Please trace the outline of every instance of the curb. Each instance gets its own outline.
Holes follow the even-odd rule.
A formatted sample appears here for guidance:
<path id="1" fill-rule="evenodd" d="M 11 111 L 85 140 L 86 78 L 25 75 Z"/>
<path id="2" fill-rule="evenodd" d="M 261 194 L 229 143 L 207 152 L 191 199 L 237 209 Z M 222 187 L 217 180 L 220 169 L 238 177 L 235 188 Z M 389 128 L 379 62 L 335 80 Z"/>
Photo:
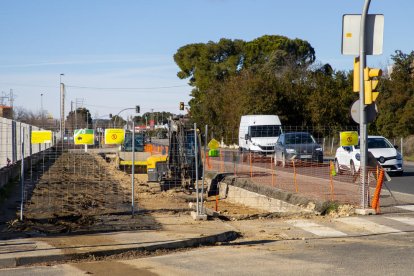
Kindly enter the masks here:
<path id="1" fill-rule="evenodd" d="M 234 174 L 225 173 L 207 172 L 206 176 L 211 179 L 211 186 L 207 191 L 218 190 L 218 186 L 220 182 L 226 183 L 228 185 L 237 187 L 261 195 L 288 203 L 299 207 L 305 210 L 310 211 L 321 214 L 321 213 L 325 212 L 331 201 L 312 199 L 307 197 L 303 195 L 294 193 L 276 188 L 264 185 L 260 185 L 251 181 L 248 179 L 240 179 L 232 175 Z M 310 205 L 308 204 L 313 204 L 315 205 L 313 209 L 314 210 L 305 208 Z"/>
<path id="2" fill-rule="evenodd" d="M 119 254 L 131 251 L 136 251 L 140 252 L 147 251 L 151 252 L 162 249 L 167 249 L 171 250 L 183 248 L 191 248 L 203 245 L 212 245 L 218 242 L 228 242 L 236 239 L 241 235 L 235 231 L 227 231 L 217 234 L 196 238 L 192 238 L 157 244 L 146 246 L 142 246 L 118 249 L 104 250 L 98 250 L 82 253 L 60 254 L 56 254 L 44 256 L 11 257 L 11 258 L 0 259 L 0 269 L 5 268 L 10 268 L 22 266 L 31 265 L 42 263 L 56 262 L 87 259 L 92 256 L 101 257 L 105 257 Z"/>

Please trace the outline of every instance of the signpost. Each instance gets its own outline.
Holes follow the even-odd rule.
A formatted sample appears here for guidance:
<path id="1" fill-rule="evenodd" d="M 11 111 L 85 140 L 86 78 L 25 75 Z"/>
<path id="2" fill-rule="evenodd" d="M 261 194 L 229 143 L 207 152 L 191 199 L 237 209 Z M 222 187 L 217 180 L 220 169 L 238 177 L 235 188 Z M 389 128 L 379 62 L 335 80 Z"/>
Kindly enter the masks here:
<path id="1" fill-rule="evenodd" d="M 87 146 L 90 145 L 94 145 L 94 130 L 90 129 L 78 129 L 74 131 L 74 144 L 77 145 L 85 145 L 85 152 L 87 152 Z"/>
<path id="2" fill-rule="evenodd" d="M 365 0 L 362 13 L 361 15 L 343 15 L 343 22 L 342 47 L 342 54 L 347 55 L 359 55 L 354 65 L 354 91 L 359 92 L 359 104 L 360 146 L 360 169 L 361 191 L 361 204 L 362 209 L 361 214 L 365 214 L 368 206 L 369 198 L 369 190 L 367 178 L 367 157 L 368 153 L 367 144 L 367 132 L 368 114 L 370 107 L 372 110 L 372 103 L 379 94 L 372 95 L 378 83 L 375 78 L 381 75 L 381 70 L 377 69 L 370 74 L 370 68 L 366 67 L 366 55 L 377 55 L 382 54 L 384 19 L 384 15 L 368 15 L 368 12 L 371 0 Z M 354 113 L 351 108 L 351 115 Z M 358 109 L 355 106 L 354 110 Z"/>
<path id="3" fill-rule="evenodd" d="M 343 16 L 342 43 L 342 47 L 341 51 L 343 55 L 352 55 L 356 56 L 359 55 L 360 47 L 361 18 L 362 16 L 359 14 L 347 14 Z M 367 55 L 378 55 L 382 54 L 383 46 L 384 15 L 380 14 L 367 14 L 366 21 L 365 50 Z"/>
<path id="4" fill-rule="evenodd" d="M 93 145 L 94 143 L 94 130 L 90 129 L 78 129 L 74 131 L 74 141 L 75 145 Z"/>
<path id="5" fill-rule="evenodd" d="M 105 144 L 123 144 L 125 137 L 125 130 L 123 129 L 105 129 Z"/>
<path id="6" fill-rule="evenodd" d="M 372 122 L 376 119 L 378 111 L 377 105 L 374 103 L 371 104 L 366 106 L 365 110 L 366 112 L 366 122 L 368 123 Z M 360 102 L 361 101 L 357 100 L 352 104 L 351 109 L 351 116 L 354 121 L 359 124 L 360 122 Z"/>
<path id="7" fill-rule="evenodd" d="M 349 131 L 345 132 L 340 132 L 340 146 L 348 146 L 357 145 L 358 143 L 358 132 L 356 131 Z"/>
<path id="8" fill-rule="evenodd" d="M 31 143 L 34 144 L 52 143 L 52 131 L 32 131 L 31 134 Z"/>

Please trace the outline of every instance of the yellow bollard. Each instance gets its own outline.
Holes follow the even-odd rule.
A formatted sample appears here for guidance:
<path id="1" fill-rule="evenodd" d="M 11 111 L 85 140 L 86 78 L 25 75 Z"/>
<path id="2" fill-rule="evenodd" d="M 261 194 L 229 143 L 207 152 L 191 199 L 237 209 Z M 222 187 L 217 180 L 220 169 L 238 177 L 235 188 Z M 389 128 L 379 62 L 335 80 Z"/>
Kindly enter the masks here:
<path id="1" fill-rule="evenodd" d="M 273 157 L 271 157 L 271 169 L 272 183 L 272 187 L 276 186 L 275 185 L 274 180 L 274 168 L 273 164 L 274 166 Z"/>
<path id="2" fill-rule="evenodd" d="M 296 169 L 295 162 L 294 160 L 292 161 L 294 172 L 294 183 L 296 192 L 298 192 L 298 187 L 296 177 Z"/>

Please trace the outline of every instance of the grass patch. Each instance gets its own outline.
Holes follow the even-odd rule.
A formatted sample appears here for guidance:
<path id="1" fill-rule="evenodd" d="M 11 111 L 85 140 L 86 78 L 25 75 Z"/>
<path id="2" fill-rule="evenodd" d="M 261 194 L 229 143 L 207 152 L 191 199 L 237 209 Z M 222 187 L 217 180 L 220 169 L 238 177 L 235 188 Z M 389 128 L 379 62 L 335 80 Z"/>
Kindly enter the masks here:
<path id="1" fill-rule="evenodd" d="M 340 204 L 338 202 L 334 201 L 330 201 L 325 204 L 325 209 L 322 213 L 322 215 L 328 215 L 332 213 L 337 213 L 339 209 Z"/>

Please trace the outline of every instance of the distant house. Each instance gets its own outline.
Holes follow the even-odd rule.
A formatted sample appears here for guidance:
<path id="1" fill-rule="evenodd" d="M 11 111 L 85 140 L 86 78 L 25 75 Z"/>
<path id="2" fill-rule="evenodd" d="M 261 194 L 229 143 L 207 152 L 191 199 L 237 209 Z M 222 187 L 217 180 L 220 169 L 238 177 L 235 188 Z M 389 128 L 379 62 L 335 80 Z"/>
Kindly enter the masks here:
<path id="1" fill-rule="evenodd" d="M 13 108 L 10 106 L 8 106 L 0 105 L 0 117 L 3 117 L 8 119 L 12 119 L 13 117 Z"/>

